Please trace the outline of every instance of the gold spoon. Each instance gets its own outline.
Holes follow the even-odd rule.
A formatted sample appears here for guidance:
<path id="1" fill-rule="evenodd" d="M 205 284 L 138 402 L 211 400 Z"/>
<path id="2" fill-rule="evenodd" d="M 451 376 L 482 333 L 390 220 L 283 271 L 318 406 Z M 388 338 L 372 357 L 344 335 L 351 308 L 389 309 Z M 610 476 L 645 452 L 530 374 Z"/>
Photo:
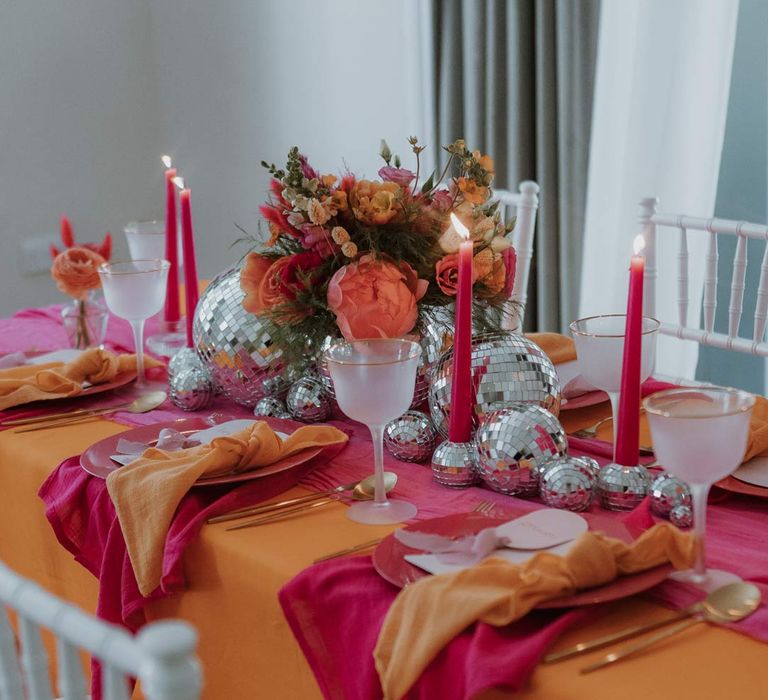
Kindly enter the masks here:
<path id="1" fill-rule="evenodd" d="M 114 406 L 100 409 L 96 409 L 80 415 L 47 421 L 43 424 L 36 425 L 13 431 L 19 433 L 30 432 L 79 422 L 89 420 L 94 417 L 118 411 L 123 411 L 135 414 L 144 413 L 152 410 L 158 407 L 166 400 L 167 396 L 166 391 L 153 391 L 146 394 L 143 394 L 126 406 Z"/>
<path id="2" fill-rule="evenodd" d="M 294 508 L 289 507 L 281 509 L 276 512 L 270 512 L 265 516 L 226 528 L 227 531 L 242 529 L 268 522 L 324 505 L 335 502 L 337 498 L 327 497 L 320 497 L 324 499 L 309 503 L 303 503 Z M 375 479 L 374 475 L 370 475 L 356 484 L 352 490 L 352 497 L 356 500 L 370 500 L 374 497 Z M 388 494 L 394 487 L 397 481 L 397 475 L 392 472 L 384 472 L 385 489 Z"/>
<path id="3" fill-rule="evenodd" d="M 723 586 L 715 590 L 702 602 L 700 611 L 691 618 L 665 631 L 647 638 L 635 644 L 629 645 L 618 651 L 610 653 L 597 662 L 580 670 L 582 674 L 589 673 L 647 648 L 657 642 L 672 636 L 685 629 L 703 621 L 720 624 L 738 621 L 750 615 L 759 607 L 761 598 L 760 590 L 754 584 L 739 582 Z"/>

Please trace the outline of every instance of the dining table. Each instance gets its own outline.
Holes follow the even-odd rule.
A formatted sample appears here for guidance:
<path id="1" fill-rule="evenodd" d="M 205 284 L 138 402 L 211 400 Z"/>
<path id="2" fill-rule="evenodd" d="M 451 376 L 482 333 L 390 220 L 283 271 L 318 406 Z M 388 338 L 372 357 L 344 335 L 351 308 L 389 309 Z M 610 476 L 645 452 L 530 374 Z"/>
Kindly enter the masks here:
<path id="1" fill-rule="evenodd" d="M 280 598 L 297 577 L 308 577 L 342 561 L 362 576 L 374 573 L 370 550 L 316 565 L 316 558 L 387 535 L 398 526 L 358 524 L 345 517 L 346 503 L 342 500 L 256 527 L 228 531 L 229 523 L 203 524 L 179 554 L 179 571 L 173 586 L 161 594 L 149 596 L 123 620 L 130 627 L 169 617 L 185 619 L 197 629 L 204 682 L 203 697 L 218 700 L 249 698 L 355 698 L 327 672 L 320 685 L 304 652 L 316 629 L 303 629 L 304 644 L 299 643 Z M 64 488 L 76 479 L 90 479 L 88 489 L 104 488 L 95 476 L 80 475 L 77 458 L 94 443 L 144 424 L 165 423 L 192 415 L 246 417 L 253 413 L 221 398 L 198 414 L 184 414 L 168 402 L 149 414 L 104 416 L 89 421 L 33 432 L 0 429 L 0 561 L 89 613 L 108 609 L 104 601 L 126 601 L 120 574 L 104 569 L 65 539 L 60 527 L 52 526 L 50 501 L 40 497 L 45 484 Z M 643 653 L 594 673 L 580 674 L 585 658 L 575 658 L 555 664 L 539 664 L 522 686 L 513 690 L 502 687 L 485 689 L 476 697 L 560 700 L 727 698 L 753 699 L 768 698 L 768 647 L 755 631 L 701 623 Z M 709 555 L 717 563 L 731 564 L 729 548 L 736 537 L 745 543 L 739 553 L 742 577 L 760 585 L 765 600 L 768 588 L 768 499 L 721 491 L 710 505 L 708 528 Z M 481 501 L 491 501 L 497 515 L 541 507 L 536 499 L 520 499 L 478 486 L 449 490 L 434 481 L 428 464 L 404 463 L 386 454 L 385 468 L 398 474 L 397 496 L 419 504 L 418 520 L 471 511 Z M 672 598 L 652 591 L 604 603 L 563 630 L 550 649 L 556 650 L 632 625 L 669 617 Z M 280 499 L 307 495 L 371 470 L 372 450 L 366 427 L 337 414 L 331 422 L 350 436 L 350 445 L 325 463 L 318 463 L 278 494 Z M 0 321 L 0 352 L 53 350 L 66 344 L 56 306 L 25 310 Z M 605 402 L 576 410 L 561 410 L 560 419 L 567 432 L 591 424 L 609 409 Z M 70 537 L 89 530 L 90 504 L 82 502 L 68 513 L 59 513 Z M 348 678 L 373 674 L 370 651 L 335 660 Z M 132 350 L 128 325 L 112 317 L 106 343 L 118 351 Z M 361 626 L 371 624 L 360 601 L 348 601 Z M 274 427 L 288 431 L 300 424 L 277 419 Z M 759 624 L 768 627 L 764 604 Z M 594 502 L 591 513 L 607 514 Z M 106 540 L 116 534 L 95 533 Z M 322 611 L 322 598 L 312 602 Z M 627 514 L 609 514 L 619 520 Z"/>

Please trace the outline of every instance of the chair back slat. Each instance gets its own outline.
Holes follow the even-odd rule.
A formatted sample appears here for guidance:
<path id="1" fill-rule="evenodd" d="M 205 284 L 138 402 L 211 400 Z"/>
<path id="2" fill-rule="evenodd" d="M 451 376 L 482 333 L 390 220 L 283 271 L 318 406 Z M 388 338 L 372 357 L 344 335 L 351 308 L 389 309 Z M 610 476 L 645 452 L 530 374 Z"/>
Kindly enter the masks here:
<path id="1" fill-rule="evenodd" d="M 646 238 L 646 256 L 644 314 L 660 319 L 660 333 L 710 346 L 761 356 L 768 356 L 768 345 L 763 340 L 768 322 L 768 244 L 763 256 L 754 319 L 754 332 L 751 338 L 739 337 L 739 331 L 743 310 L 748 260 L 748 238 L 768 242 L 768 225 L 715 218 L 704 218 L 657 212 L 658 201 L 654 198 L 645 198 L 640 201 L 639 219 Z M 656 258 L 660 238 L 673 228 L 679 232 L 677 275 L 677 301 L 678 320 L 676 324 L 659 317 L 657 294 L 658 268 Z M 719 235 L 734 235 L 737 240 L 732 269 L 728 313 L 728 333 L 714 332 L 717 304 Z M 704 270 L 702 295 L 700 308 L 703 328 L 698 328 L 698 316 L 694 322 L 697 327 L 690 327 L 688 321 L 690 302 L 691 269 L 690 252 L 693 239 L 688 236 L 708 234 L 706 248 L 699 246 L 693 249 L 703 253 Z"/>
<path id="2" fill-rule="evenodd" d="M 756 300 L 756 305 L 754 319 L 754 329 L 753 338 L 755 342 L 762 342 L 765 334 L 766 322 L 768 318 L 768 240 L 767 238 L 762 259 L 760 276 Z"/>
<path id="3" fill-rule="evenodd" d="M 510 235 L 517 256 L 514 287 L 510 299 L 516 306 L 504 320 L 504 326 L 508 329 L 522 328 L 527 300 L 528 282 L 533 251 L 537 212 L 539 204 L 539 185 L 532 181 L 522 181 L 519 186 L 519 193 L 502 190 L 494 190 L 493 199 L 499 202 L 507 221 L 509 214 L 508 209 L 514 209 L 517 217 L 515 227 Z"/>
<path id="4" fill-rule="evenodd" d="M 687 229 L 680 227 L 679 232 L 678 269 L 678 310 L 679 324 L 683 326 L 687 325 L 688 303 L 688 269 L 689 259 L 687 235 Z"/>
<path id="5" fill-rule="evenodd" d="M 4 608 L 0 605 L 0 698 L 23 698 L 22 681 L 17 655 L 16 640 L 13 631 Z"/>
<path id="6" fill-rule="evenodd" d="M 104 700 L 129 700 L 130 696 L 125 675 L 120 671 L 109 665 L 104 665 L 102 668 L 102 692 Z"/>
<path id="7" fill-rule="evenodd" d="M 146 700 L 199 700 L 202 686 L 202 674 L 195 653 L 197 635 L 192 627 L 180 621 L 163 621 L 146 625 L 136 638 L 121 628 L 98 619 L 59 599 L 33 582 L 23 578 L 0 562 L 0 607 L 6 606 L 18 615 L 21 654 L 20 675 L 14 634 L 5 615 L 0 614 L 0 699 L 52 700 L 48 660 L 43 647 L 38 625 L 51 631 L 57 640 L 59 668 L 59 688 L 66 700 L 82 700 L 86 694 L 77 649 L 82 649 L 101 661 L 107 671 L 103 677 L 105 700 L 128 700 L 125 676 L 130 675 L 139 678 Z"/>
<path id="8" fill-rule="evenodd" d="M 57 672 L 58 690 L 62 700 L 81 700 L 87 696 L 86 684 L 81 666 L 79 653 L 76 647 L 57 637 L 56 642 Z"/>
<path id="9" fill-rule="evenodd" d="M 49 675 L 48 658 L 43 645 L 39 628 L 35 623 L 24 615 L 19 615 L 19 633 L 21 648 L 21 666 L 23 671 L 27 700 L 53 700 L 53 695 Z"/>
<path id="10" fill-rule="evenodd" d="M 710 231 L 707 249 L 705 256 L 705 272 L 703 298 L 704 329 L 708 332 L 712 332 L 714 328 L 714 322 L 717 304 L 718 251 L 718 242 L 717 235 L 714 231 Z"/>
<path id="11" fill-rule="evenodd" d="M 729 328 L 728 335 L 733 338 L 737 337 L 742 313 L 746 274 L 747 260 L 747 241 L 745 236 L 738 235 L 736 252 L 734 260 L 729 308 Z"/>

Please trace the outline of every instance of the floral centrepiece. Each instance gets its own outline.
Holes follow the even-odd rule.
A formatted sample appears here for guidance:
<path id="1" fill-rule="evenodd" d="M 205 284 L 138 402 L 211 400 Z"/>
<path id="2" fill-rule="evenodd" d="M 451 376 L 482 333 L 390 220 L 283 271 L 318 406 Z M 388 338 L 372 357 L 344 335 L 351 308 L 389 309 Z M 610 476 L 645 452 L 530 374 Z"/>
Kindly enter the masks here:
<path id="1" fill-rule="evenodd" d="M 101 287 L 101 283 L 98 272 L 98 267 L 109 260 L 111 253 L 111 235 L 107 233 L 102 244 L 88 243 L 76 246 L 70 223 L 66 217 L 61 218 L 61 238 L 65 248 L 60 252 L 55 246 L 51 246 L 53 261 L 51 268 L 51 275 L 59 290 L 75 300 L 74 310 L 64 308 L 63 315 L 66 326 L 70 320 L 74 327 L 71 334 L 72 345 L 76 348 L 83 349 L 91 346 L 92 342 L 100 343 L 106 319 L 106 313 L 103 308 L 90 302 L 90 297 L 93 291 Z M 103 327 L 99 334 L 99 326 Z"/>
<path id="2" fill-rule="evenodd" d="M 328 336 L 342 335 L 348 339 L 403 336 L 418 331 L 425 308 L 451 305 L 456 294 L 459 235 L 450 225 L 449 214 L 455 213 L 471 233 L 474 260 L 473 293 L 477 310 L 500 309 L 497 315 L 477 314 L 487 330 L 497 330 L 514 282 L 516 256 L 507 235 L 515 223 L 503 224 L 497 204 L 490 201 L 494 167 L 491 157 L 467 149 L 462 139 L 444 148 L 450 156 L 443 172 L 420 180 L 420 154 L 424 149 L 413 136 L 409 141 L 416 163 L 415 172 L 405 168 L 383 140 L 380 154 L 384 161 L 377 180 L 360 179 L 350 173 L 339 176 L 317 172 L 295 146 L 289 153 L 285 169 L 263 162 L 272 176 L 270 200 L 260 210 L 268 225 L 269 235 L 256 252 L 248 253 L 240 275 L 245 309 L 270 322 L 274 339 L 296 359 Z"/>

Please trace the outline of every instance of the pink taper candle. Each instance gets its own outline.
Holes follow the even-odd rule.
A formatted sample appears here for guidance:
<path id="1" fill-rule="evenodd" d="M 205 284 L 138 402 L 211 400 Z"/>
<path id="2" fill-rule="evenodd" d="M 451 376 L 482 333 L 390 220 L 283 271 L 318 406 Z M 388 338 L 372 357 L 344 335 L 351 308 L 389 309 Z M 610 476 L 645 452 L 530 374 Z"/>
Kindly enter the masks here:
<path id="1" fill-rule="evenodd" d="M 182 248 L 184 264 L 185 297 L 186 311 L 186 335 L 187 347 L 193 347 L 193 338 L 192 331 L 195 309 L 197 305 L 199 296 L 198 291 L 198 283 L 191 209 L 191 191 L 186 188 L 181 190 L 179 197 L 181 212 L 182 238 Z"/>
<path id="2" fill-rule="evenodd" d="M 615 434 L 615 463 L 625 466 L 637 466 L 639 458 L 639 432 L 640 412 L 643 315 L 643 291 L 645 258 L 640 254 L 644 246 L 644 239 L 640 234 L 634 241 L 634 254 L 631 259 L 629 282 L 623 360 L 618 416 Z"/>
<path id="3" fill-rule="evenodd" d="M 176 169 L 168 168 L 165 173 L 166 189 L 166 240 L 165 257 L 170 264 L 167 280 L 167 291 L 164 310 L 164 320 L 169 323 L 177 323 L 180 317 L 179 292 L 179 276 L 177 230 L 176 195 L 176 188 L 174 181 L 176 174 Z"/>
<path id="4" fill-rule="evenodd" d="M 455 327 L 453 345 L 453 356 L 449 434 L 449 440 L 453 442 L 467 442 L 471 439 L 472 427 L 472 417 L 475 400 L 472 382 L 471 355 L 472 349 L 472 296 L 473 274 L 473 245 L 467 229 L 455 215 L 451 214 L 452 227 L 465 239 L 460 243 L 458 258 L 458 279 L 455 309 Z"/>

